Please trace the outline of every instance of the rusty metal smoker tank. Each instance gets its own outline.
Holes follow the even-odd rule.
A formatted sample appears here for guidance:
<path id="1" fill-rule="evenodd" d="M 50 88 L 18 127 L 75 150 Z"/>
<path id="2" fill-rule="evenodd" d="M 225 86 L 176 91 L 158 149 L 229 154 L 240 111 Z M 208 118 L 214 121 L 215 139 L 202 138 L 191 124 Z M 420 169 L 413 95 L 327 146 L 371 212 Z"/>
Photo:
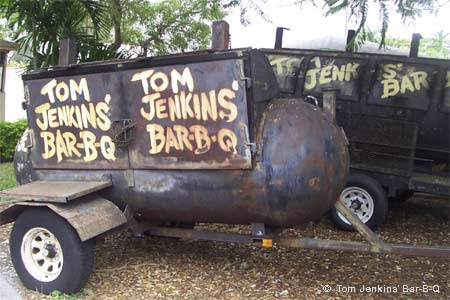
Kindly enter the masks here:
<path id="1" fill-rule="evenodd" d="M 128 205 L 141 219 L 176 222 L 211 222 L 237 224 L 263 223 L 280 226 L 289 226 L 304 223 L 319 217 L 333 206 L 345 184 L 348 171 L 348 157 L 346 140 L 342 130 L 318 107 L 305 102 L 301 99 L 280 99 L 275 76 L 265 56 L 257 50 L 244 49 L 220 52 L 201 52 L 116 62 L 91 63 L 31 72 L 23 76 L 27 97 L 28 129 L 18 144 L 15 159 L 16 178 L 22 185 L 31 181 L 88 181 L 111 180 L 112 186 L 96 192 L 122 209 Z"/>

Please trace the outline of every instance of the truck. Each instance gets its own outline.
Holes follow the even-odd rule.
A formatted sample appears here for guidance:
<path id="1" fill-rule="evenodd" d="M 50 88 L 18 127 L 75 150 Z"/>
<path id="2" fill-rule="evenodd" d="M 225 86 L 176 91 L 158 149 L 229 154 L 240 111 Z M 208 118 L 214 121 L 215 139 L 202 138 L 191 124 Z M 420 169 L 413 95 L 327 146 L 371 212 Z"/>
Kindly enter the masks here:
<path id="1" fill-rule="evenodd" d="M 450 197 L 449 157 L 450 119 L 450 60 L 382 54 L 336 51 L 281 48 L 281 42 L 278 49 L 262 49 L 267 56 L 277 77 L 281 94 L 285 97 L 304 97 L 321 106 L 320 91 L 325 88 L 335 89 L 337 93 L 336 113 L 338 125 L 343 127 L 349 141 L 350 163 L 350 173 L 347 185 L 343 191 L 341 197 L 366 225 L 374 230 L 386 220 L 389 201 L 405 201 L 415 192 L 426 193 Z M 330 218 L 338 228 L 345 230 L 354 230 L 353 226 L 335 208 L 330 211 Z"/>
<path id="2" fill-rule="evenodd" d="M 95 241 L 106 234 L 127 229 L 139 234 L 240 243 L 256 243 L 264 247 L 271 247 L 275 244 L 288 247 L 448 257 L 449 248 L 411 246 L 384 243 L 338 200 L 348 176 L 348 142 L 342 129 L 335 122 L 335 91 L 323 90 L 323 108 L 307 103 L 304 98 L 280 98 L 276 77 L 264 52 L 252 48 L 221 51 L 204 51 L 157 57 L 78 64 L 33 71 L 23 75 L 26 94 L 26 107 L 29 126 L 17 145 L 14 161 L 16 176 L 19 186 L 1 192 L 0 196 L 8 199 L 0 213 L 0 225 L 14 222 L 10 237 L 10 256 L 18 276 L 27 288 L 48 294 L 56 290 L 67 294 L 79 291 L 87 281 L 93 269 Z M 278 229 L 306 223 L 319 218 L 334 206 L 352 223 L 369 243 L 302 238 L 298 239 L 280 237 Z M 250 225 L 252 234 L 239 234 L 196 230 L 194 226 L 198 222 Z"/>

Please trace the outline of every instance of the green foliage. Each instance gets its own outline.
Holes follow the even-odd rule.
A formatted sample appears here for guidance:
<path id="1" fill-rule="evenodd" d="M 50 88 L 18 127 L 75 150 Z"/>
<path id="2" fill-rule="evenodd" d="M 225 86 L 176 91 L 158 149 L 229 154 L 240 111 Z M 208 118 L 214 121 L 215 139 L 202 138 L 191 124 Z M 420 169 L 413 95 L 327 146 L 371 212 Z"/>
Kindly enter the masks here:
<path id="1" fill-rule="evenodd" d="M 217 0 L 171 0 L 155 2 L 136 0 L 125 0 L 121 2 L 122 22 L 121 35 L 124 43 L 132 46 L 135 53 L 142 56 L 151 55 L 160 55 L 178 52 L 183 52 L 187 50 L 195 50 L 208 47 L 210 40 L 210 28 L 208 22 L 223 18 L 225 14 L 221 1 Z"/>
<path id="2" fill-rule="evenodd" d="M 94 294 L 92 290 L 90 289 L 85 288 L 80 291 L 81 292 L 70 294 L 66 294 L 56 290 L 52 292 L 49 296 L 50 299 L 57 300 L 78 300 L 82 299 L 86 296 L 91 296 Z"/>
<path id="3" fill-rule="evenodd" d="M 59 55 L 59 42 L 61 39 L 70 38 L 79 42 L 78 46 L 84 48 L 86 52 L 95 52 L 98 47 L 104 47 L 100 41 L 103 37 L 108 35 L 110 30 L 107 16 L 108 8 L 103 2 L 94 0 L 43 0 L 39 1 L 31 0 L 0 0 L 0 12 L 7 20 L 8 28 L 14 32 L 12 38 L 19 44 L 21 54 L 30 58 L 30 68 L 36 68 L 52 66 L 57 64 Z M 104 59 L 116 57 L 116 54 L 109 51 L 100 52 L 108 56 L 102 58 Z M 79 58 L 80 62 L 86 56 Z"/>
<path id="4" fill-rule="evenodd" d="M 27 127 L 27 123 L 26 120 L 20 120 L 16 122 L 10 122 L 0 121 L 0 162 L 12 161 L 14 154 L 16 145 L 23 133 Z"/>
<path id="5" fill-rule="evenodd" d="M 14 166 L 12 162 L 7 162 L 9 163 L 0 163 L 0 191 L 9 188 L 16 186 L 16 181 L 14 171 Z"/>
<path id="6" fill-rule="evenodd" d="M 431 37 L 426 37 L 421 39 L 420 43 L 419 52 L 419 56 L 426 57 L 446 59 L 450 59 L 450 34 L 445 32 L 441 30 L 437 32 Z M 386 35 L 385 40 L 385 45 L 388 46 L 398 48 L 409 52 L 411 40 L 407 39 L 401 39 Z M 381 39 L 380 34 L 374 31 L 370 30 L 366 30 L 367 34 L 367 40 L 373 42 L 379 43 Z"/>
<path id="7" fill-rule="evenodd" d="M 0 28 L 0 33 L 7 34 L 20 45 L 20 52 L 29 59 L 29 68 L 36 68 L 52 66 L 57 64 L 59 56 L 59 41 L 68 37 L 77 41 L 78 57 L 79 62 L 109 59 L 114 58 L 128 58 L 131 53 L 142 56 L 167 54 L 189 50 L 195 50 L 208 47 L 210 39 L 210 22 L 225 17 L 225 10 L 246 3 L 252 7 L 259 8 L 252 0 L 175 0 L 157 1 L 123 0 L 0 0 L 0 16 L 7 19 L 7 28 Z"/>

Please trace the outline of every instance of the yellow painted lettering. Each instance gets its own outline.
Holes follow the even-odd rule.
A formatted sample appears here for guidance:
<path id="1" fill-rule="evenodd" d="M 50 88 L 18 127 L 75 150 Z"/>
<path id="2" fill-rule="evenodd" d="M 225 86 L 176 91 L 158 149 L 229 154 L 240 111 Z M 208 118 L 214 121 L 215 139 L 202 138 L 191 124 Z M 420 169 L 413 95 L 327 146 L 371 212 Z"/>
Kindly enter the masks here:
<path id="1" fill-rule="evenodd" d="M 53 133 L 46 131 L 41 131 L 40 136 L 44 141 L 44 153 L 42 153 L 42 157 L 45 159 L 48 159 L 54 156 L 56 151 L 54 143 L 55 142 L 55 138 Z"/>
<path id="2" fill-rule="evenodd" d="M 190 131 L 194 133 L 194 139 L 196 144 L 196 148 L 194 152 L 197 155 L 205 153 L 210 149 L 211 144 L 211 140 L 208 134 L 208 132 L 207 128 L 201 125 L 194 125 L 190 127 Z"/>
<path id="3" fill-rule="evenodd" d="M 393 64 L 385 64 L 383 67 L 383 72 L 382 77 L 385 79 L 395 79 L 397 75 L 397 66 Z"/>
<path id="4" fill-rule="evenodd" d="M 148 83 L 148 79 L 154 72 L 155 71 L 152 69 L 137 73 L 133 75 L 131 81 L 137 81 L 141 80 L 142 86 L 145 94 L 148 94 L 149 87 Z"/>
<path id="5" fill-rule="evenodd" d="M 384 79 L 386 80 L 382 80 L 381 82 L 383 86 L 383 92 L 381 96 L 381 99 L 384 99 L 389 97 L 394 96 L 399 93 L 399 84 L 397 80 L 395 79 Z"/>
<path id="6" fill-rule="evenodd" d="M 56 133 L 56 147 L 57 161 L 60 162 L 61 162 L 64 154 L 65 157 L 69 157 L 68 151 L 66 147 L 66 144 L 60 131 L 61 130 L 57 130 Z"/>
<path id="7" fill-rule="evenodd" d="M 163 98 L 155 101 L 155 105 L 156 117 L 159 119 L 164 119 L 168 117 L 168 113 L 166 111 L 166 106 L 167 100 Z"/>
<path id="8" fill-rule="evenodd" d="M 107 114 L 108 114 L 109 110 L 109 105 L 103 102 L 100 102 L 96 105 L 95 110 L 97 114 L 97 117 L 96 121 L 98 126 L 101 130 L 106 131 L 110 129 L 111 123 L 111 122 Z"/>
<path id="9" fill-rule="evenodd" d="M 36 123 L 41 130 L 44 131 L 47 129 L 49 124 L 48 123 L 47 112 L 50 108 L 50 104 L 49 103 L 45 103 L 40 105 L 35 108 L 35 112 L 36 114 L 40 114 L 42 118 L 42 122 L 39 118 L 36 118 Z"/>
<path id="10" fill-rule="evenodd" d="M 97 128 L 97 124 L 96 119 L 97 121 L 95 107 L 93 103 L 89 103 L 87 107 L 84 103 L 81 106 L 81 112 L 82 120 L 84 128 L 88 128 L 90 124 L 93 128 Z"/>
<path id="11" fill-rule="evenodd" d="M 422 71 L 415 71 L 417 72 L 413 72 L 410 74 L 413 79 L 414 83 L 414 86 L 416 90 L 420 90 L 422 86 L 423 87 L 426 89 L 430 88 L 429 87 L 428 79 L 428 75 L 426 72 Z"/>
<path id="12" fill-rule="evenodd" d="M 339 67 L 335 65 L 333 65 L 332 76 L 332 80 L 335 81 L 344 81 L 346 72 L 346 67 L 347 66 L 343 65 Z"/>
<path id="13" fill-rule="evenodd" d="M 142 106 L 140 111 L 142 116 L 149 121 L 153 119 L 155 115 L 155 104 L 154 104 L 156 99 L 160 98 L 161 94 L 159 93 L 152 93 L 154 94 L 147 95 L 142 98 L 142 103 L 146 104 L 147 102 L 149 105 L 149 112 L 146 112 L 144 108 Z"/>
<path id="14" fill-rule="evenodd" d="M 237 138 L 234 132 L 229 129 L 225 128 L 221 128 L 223 129 L 220 129 L 217 135 L 219 145 L 222 150 L 226 152 L 232 152 L 233 154 L 237 154 L 237 148 L 236 150 L 237 144 Z"/>
<path id="15" fill-rule="evenodd" d="M 321 84 L 325 84 L 331 82 L 331 71 L 333 66 L 332 65 L 328 65 L 324 67 L 321 70 L 319 78 L 319 83 Z"/>
<path id="16" fill-rule="evenodd" d="M 57 99 L 61 102 L 64 102 L 68 99 L 69 95 L 69 89 L 68 85 L 64 82 L 60 82 L 56 85 L 56 89 L 55 90 Z"/>
<path id="17" fill-rule="evenodd" d="M 217 119 L 217 104 L 216 95 L 214 90 L 209 91 L 209 100 L 206 93 L 201 93 L 201 104 L 202 116 L 202 120 L 207 121 L 210 117 L 212 121 L 216 121 Z"/>
<path id="18" fill-rule="evenodd" d="M 76 147 L 76 142 L 77 142 L 76 138 L 74 134 L 70 132 L 64 132 L 62 135 L 65 141 L 67 148 L 68 157 L 72 157 L 74 153 L 77 157 L 81 157 L 81 154 Z"/>
<path id="19" fill-rule="evenodd" d="M 346 81 L 350 81 L 353 77 L 353 79 L 357 79 L 358 77 L 358 69 L 360 65 L 359 63 L 349 63 L 346 65 L 345 80 Z"/>
<path id="20" fill-rule="evenodd" d="M 178 93 L 179 89 L 178 83 L 179 83 L 184 86 L 187 86 L 189 91 L 193 93 L 194 87 L 194 82 L 190 69 L 187 67 L 185 67 L 181 75 L 177 70 L 173 69 L 171 72 L 171 79 L 172 91 L 174 94 Z"/>
<path id="21" fill-rule="evenodd" d="M 400 89 L 400 93 L 404 94 L 407 90 L 411 92 L 414 92 L 414 88 L 413 84 L 409 78 L 409 77 L 405 75 L 405 76 L 402 77 L 401 82 Z"/>
<path id="22" fill-rule="evenodd" d="M 83 142 L 84 149 L 84 153 L 83 160 L 87 162 L 92 161 L 96 159 L 98 155 L 98 152 L 95 146 L 95 143 L 96 137 L 92 132 L 88 131 L 80 131 L 80 136 Z"/>
<path id="23" fill-rule="evenodd" d="M 236 105 L 232 102 L 231 102 L 235 97 L 235 92 L 227 88 L 224 88 L 218 91 L 218 102 L 220 106 L 224 109 L 219 112 L 219 116 L 222 120 L 226 119 L 226 122 L 230 122 L 234 121 L 237 117 L 237 113 L 238 114 Z"/>
<path id="24" fill-rule="evenodd" d="M 42 96 L 43 95 L 48 95 L 48 100 L 49 98 L 50 103 L 55 103 L 55 99 L 54 92 L 53 90 L 57 83 L 56 79 L 53 79 L 42 87 L 40 92 Z"/>
<path id="25" fill-rule="evenodd" d="M 57 107 L 57 110 L 58 118 L 60 126 L 68 126 L 67 108 L 67 106 L 63 106 L 61 107 Z"/>
<path id="26" fill-rule="evenodd" d="M 192 98 L 192 93 L 188 93 L 187 96 L 184 90 L 180 93 L 180 97 L 181 109 L 183 119 L 194 118 L 194 113 L 191 108 L 189 104 Z"/>
<path id="27" fill-rule="evenodd" d="M 167 127 L 166 140 L 165 147 L 165 151 L 168 155 L 169 154 L 172 147 L 176 149 L 176 150 L 180 150 L 180 146 L 179 145 L 178 140 L 171 127 Z"/>
<path id="28" fill-rule="evenodd" d="M 104 136 L 106 135 L 102 136 L 100 140 L 100 144 L 102 156 L 106 159 L 114 161 L 116 159 L 115 154 L 115 145 L 110 136 Z"/>
<path id="29" fill-rule="evenodd" d="M 151 76 L 150 81 L 150 85 L 152 89 L 156 92 L 161 92 L 165 90 L 168 86 L 169 82 L 167 75 L 166 75 L 162 72 L 158 72 Z"/>
<path id="30" fill-rule="evenodd" d="M 191 151 L 193 151 L 193 147 L 188 138 L 189 136 L 189 132 L 187 128 L 183 126 L 179 125 L 174 125 L 173 128 L 177 136 L 177 137 L 179 144 L 179 148 L 181 151 L 184 150 L 184 146 L 186 146 L 187 149 Z"/>
<path id="31" fill-rule="evenodd" d="M 59 127 L 60 124 L 57 121 L 57 110 L 56 108 L 52 108 L 48 110 L 48 117 L 49 127 L 51 128 L 55 128 Z"/>
<path id="32" fill-rule="evenodd" d="M 201 113 L 200 102 L 200 98 L 198 94 L 194 94 L 193 97 L 193 102 L 195 118 L 198 120 L 201 120 Z"/>
<path id="33" fill-rule="evenodd" d="M 84 99 L 87 101 L 90 101 L 90 95 L 86 78 L 82 78 L 79 83 L 77 85 L 76 81 L 71 79 L 69 82 L 71 99 L 73 101 L 77 100 L 77 94 L 82 95 L 84 95 Z"/>
<path id="34" fill-rule="evenodd" d="M 150 137 L 150 148 L 149 153 L 152 154 L 156 154 L 161 152 L 164 146 L 165 142 L 164 128 L 161 125 L 157 124 L 148 124 L 146 128 L 149 133 Z"/>
<path id="35" fill-rule="evenodd" d="M 174 95 L 173 97 L 169 97 L 168 99 L 168 103 L 169 117 L 171 121 L 175 121 L 177 119 L 181 119 L 181 111 L 179 95 Z"/>

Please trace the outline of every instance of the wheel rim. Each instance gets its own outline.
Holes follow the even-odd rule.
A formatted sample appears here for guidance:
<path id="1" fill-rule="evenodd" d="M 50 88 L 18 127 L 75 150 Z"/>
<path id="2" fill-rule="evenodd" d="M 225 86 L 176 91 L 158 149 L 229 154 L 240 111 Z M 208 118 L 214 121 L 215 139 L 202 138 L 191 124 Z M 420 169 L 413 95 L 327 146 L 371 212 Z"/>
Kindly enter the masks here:
<path id="1" fill-rule="evenodd" d="M 55 280 L 61 273 L 63 265 L 63 254 L 61 246 L 58 240 L 51 232 L 44 228 L 37 227 L 29 230 L 24 236 L 22 240 L 21 253 L 22 260 L 26 269 L 34 278 L 42 282 L 49 282 Z"/>
<path id="2" fill-rule="evenodd" d="M 367 223 L 372 217 L 374 212 L 374 202 L 372 196 L 365 190 L 361 188 L 357 187 L 348 187 L 343 190 L 340 197 L 344 202 L 346 206 L 354 212 L 363 223 Z M 350 225 L 350 223 L 340 212 L 336 212 L 341 220 Z"/>

